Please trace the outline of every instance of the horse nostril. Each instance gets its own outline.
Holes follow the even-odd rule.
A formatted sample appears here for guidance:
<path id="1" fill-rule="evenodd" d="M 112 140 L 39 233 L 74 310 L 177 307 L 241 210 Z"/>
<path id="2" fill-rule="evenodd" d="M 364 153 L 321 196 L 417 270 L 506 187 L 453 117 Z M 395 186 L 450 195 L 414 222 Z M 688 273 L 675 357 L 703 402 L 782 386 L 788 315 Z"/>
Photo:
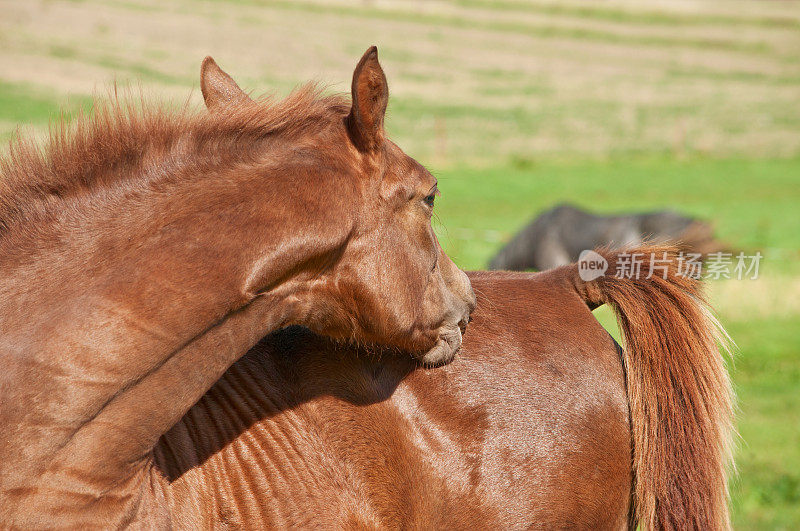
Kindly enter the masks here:
<path id="1" fill-rule="evenodd" d="M 462 334 L 466 332 L 466 329 L 469 322 L 471 322 L 471 316 L 465 316 L 459 321 L 458 325 L 461 330 Z"/>

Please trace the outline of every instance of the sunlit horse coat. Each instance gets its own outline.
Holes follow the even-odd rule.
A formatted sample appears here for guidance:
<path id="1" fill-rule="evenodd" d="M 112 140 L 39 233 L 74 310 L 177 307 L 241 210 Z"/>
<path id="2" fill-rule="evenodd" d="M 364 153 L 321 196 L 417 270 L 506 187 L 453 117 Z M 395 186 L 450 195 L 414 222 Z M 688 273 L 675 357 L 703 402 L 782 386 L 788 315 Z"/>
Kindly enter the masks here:
<path id="1" fill-rule="evenodd" d="M 177 527 L 452 528 L 487 529 L 564 528 L 597 529 L 635 528 L 638 522 L 646 529 L 720 529 L 729 527 L 725 483 L 730 431 L 730 388 L 715 342 L 716 328 L 699 302 L 696 282 L 676 275 L 675 262 L 664 280 L 645 263 L 642 279 L 622 279 L 609 276 L 583 283 L 574 265 L 539 274 L 493 272 L 470 274 L 479 302 L 460 354 L 452 364 L 432 370 L 421 369 L 410 357 L 338 344 L 297 328 L 271 334 L 250 351 L 158 442 L 152 476 Z M 605 302 L 615 305 L 628 348 L 623 352 L 594 318 L 589 309 Z M 667 249 L 643 248 L 638 252 L 662 254 Z M 616 254 L 606 255 L 614 272 Z"/>

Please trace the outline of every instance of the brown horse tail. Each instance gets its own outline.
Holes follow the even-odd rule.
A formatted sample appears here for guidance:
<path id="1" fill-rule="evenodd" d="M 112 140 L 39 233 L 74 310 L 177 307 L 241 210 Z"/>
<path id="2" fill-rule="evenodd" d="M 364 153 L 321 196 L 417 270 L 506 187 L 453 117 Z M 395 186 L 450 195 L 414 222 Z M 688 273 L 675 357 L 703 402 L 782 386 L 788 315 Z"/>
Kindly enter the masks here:
<path id="1" fill-rule="evenodd" d="M 727 474 L 731 461 L 733 394 L 720 348 L 727 350 L 730 339 L 705 303 L 699 281 L 682 273 L 676 248 L 659 245 L 619 251 L 597 251 L 609 263 L 605 275 L 585 282 L 587 267 L 571 265 L 575 287 L 591 308 L 607 302 L 613 307 L 625 342 L 624 356 L 632 429 L 635 512 L 631 519 L 646 529 L 729 529 Z M 641 262 L 638 274 L 634 265 Z"/>

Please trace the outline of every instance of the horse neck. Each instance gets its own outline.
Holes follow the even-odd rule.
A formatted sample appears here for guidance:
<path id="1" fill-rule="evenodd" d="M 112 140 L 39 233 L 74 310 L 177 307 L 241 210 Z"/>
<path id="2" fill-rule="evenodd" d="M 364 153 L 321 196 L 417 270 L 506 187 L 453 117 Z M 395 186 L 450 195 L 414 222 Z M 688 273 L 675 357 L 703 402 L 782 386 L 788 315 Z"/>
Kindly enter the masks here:
<path id="1" fill-rule="evenodd" d="M 309 174 L 285 162 L 269 171 L 241 168 L 195 175 L 169 190 L 155 185 L 137 193 L 107 194 L 102 208 L 97 207 L 98 198 L 87 198 L 54 217 L 48 233 L 36 232 L 26 247 L 24 238 L 17 240 L 18 253 L 0 253 L 0 268 L 7 272 L 0 284 L 4 305 L 0 311 L 0 353 L 9 368 L 1 377 L 0 425 L 8 427 L 0 456 L 10 472 L 0 479 L 2 490 L 22 486 L 16 481 L 29 481 L 55 475 L 50 483 L 64 489 L 85 490 L 88 481 L 93 489 L 131 471 L 131 462 L 141 468 L 158 438 L 191 407 L 224 371 L 262 336 L 292 320 L 294 309 L 289 301 L 303 285 L 305 271 L 297 264 L 312 264 L 343 246 L 351 229 L 349 216 L 334 210 L 329 198 L 346 192 L 340 167 L 306 184 L 317 187 L 313 195 L 303 194 L 292 180 L 310 179 Z M 85 471 L 76 487 L 74 470 Z M 64 488 L 64 472 L 72 477 Z M 98 467 L 98 459 L 113 460 Z"/>

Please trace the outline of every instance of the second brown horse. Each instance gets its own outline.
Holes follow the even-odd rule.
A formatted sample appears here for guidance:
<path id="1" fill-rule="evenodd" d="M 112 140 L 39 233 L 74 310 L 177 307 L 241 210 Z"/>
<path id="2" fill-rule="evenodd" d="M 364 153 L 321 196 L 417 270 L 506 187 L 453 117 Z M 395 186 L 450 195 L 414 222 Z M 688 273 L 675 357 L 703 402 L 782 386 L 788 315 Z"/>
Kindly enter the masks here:
<path id="1" fill-rule="evenodd" d="M 726 498 L 726 471 L 731 418 L 730 385 L 715 342 L 721 331 L 702 305 L 697 282 L 676 274 L 674 255 L 665 278 L 647 263 L 638 278 L 603 277 L 584 283 L 574 265 L 542 273 L 471 273 L 479 303 L 461 354 L 451 365 L 433 370 L 420 369 L 414 360 L 337 344 L 295 327 L 269 336 L 243 358 L 159 442 L 150 482 L 174 525 L 187 528 L 227 527 L 416 528 L 545 528 L 616 529 L 641 526 L 646 529 L 722 529 L 729 526 Z M 594 318 L 589 308 L 604 303 L 613 304 L 628 345 L 623 352 Z M 646 248 L 636 252 L 662 256 L 666 249 Z M 614 272 L 618 253 L 608 253 L 609 269 Z"/>

